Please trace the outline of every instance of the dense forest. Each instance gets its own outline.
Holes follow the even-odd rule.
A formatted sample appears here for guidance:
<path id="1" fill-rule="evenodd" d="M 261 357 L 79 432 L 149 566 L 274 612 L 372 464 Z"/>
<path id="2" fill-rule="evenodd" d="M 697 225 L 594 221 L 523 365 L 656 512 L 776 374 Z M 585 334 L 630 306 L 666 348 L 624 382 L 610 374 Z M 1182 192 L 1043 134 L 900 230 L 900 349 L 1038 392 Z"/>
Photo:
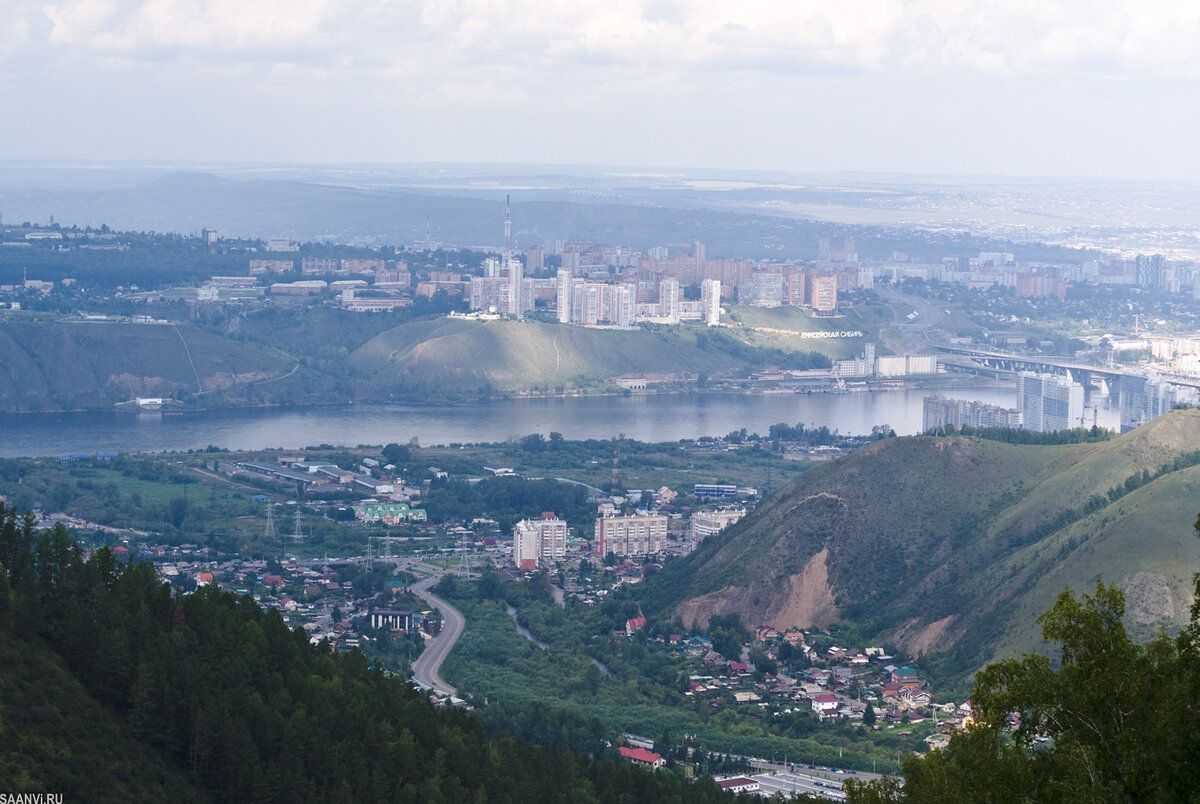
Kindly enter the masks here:
<path id="1" fill-rule="evenodd" d="M 451 708 L 439 711 L 401 679 L 387 676 L 358 652 L 340 655 L 286 627 L 277 611 L 263 611 L 254 601 L 206 586 L 191 594 L 174 597 L 149 564 L 123 564 L 105 547 L 86 557 L 63 528 L 37 531 L 33 518 L 0 505 L 0 750 L 0 789 L 9 792 L 56 792 L 68 800 L 154 801 L 345 802 L 707 801 L 730 800 L 712 781 L 689 782 L 672 773 L 653 773 L 603 756 L 592 759 L 553 747 L 526 744 L 499 731 L 488 732 L 475 714 Z"/>

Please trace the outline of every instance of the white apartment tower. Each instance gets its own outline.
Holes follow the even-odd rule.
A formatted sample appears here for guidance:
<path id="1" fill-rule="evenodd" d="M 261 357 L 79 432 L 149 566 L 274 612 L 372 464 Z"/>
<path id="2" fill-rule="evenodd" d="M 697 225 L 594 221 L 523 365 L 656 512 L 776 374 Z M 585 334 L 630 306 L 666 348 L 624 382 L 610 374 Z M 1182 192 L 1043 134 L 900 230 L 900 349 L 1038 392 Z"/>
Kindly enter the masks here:
<path id="1" fill-rule="evenodd" d="M 668 277 L 659 282 L 659 317 L 666 319 L 668 323 L 677 324 L 680 320 L 680 301 L 681 295 L 678 280 L 673 277 Z"/>
<path id="2" fill-rule="evenodd" d="M 557 518 L 552 512 L 544 512 L 538 520 L 521 520 L 514 527 L 513 562 L 519 569 L 533 570 L 541 566 L 552 566 L 554 562 L 565 558 L 567 529 L 565 521 Z"/>
<path id="3" fill-rule="evenodd" d="M 1072 382 L 1069 378 L 1055 375 L 1023 372 L 1017 378 L 1017 407 L 1021 412 L 1023 429 L 1036 432 L 1049 432 L 1082 426 L 1084 388 L 1078 383 Z"/>
<path id="4" fill-rule="evenodd" d="M 1120 377 L 1120 429 L 1123 434 L 1169 411 L 1179 403 L 1196 404 L 1198 400 L 1196 389 L 1172 385 L 1156 375 L 1137 375 L 1127 374 Z"/>
<path id="5" fill-rule="evenodd" d="M 502 314 L 513 315 L 520 319 L 525 311 L 524 300 L 523 266 L 518 259 L 509 258 L 506 262 L 507 276 L 507 298 L 508 304 L 507 308 L 501 310 Z"/>
<path id="6" fill-rule="evenodd" d="M 721 284 L 719 280 L 713 279 L 706 279 L 701 282 L 702 314 L 702 320 L 709 326 L 716 326 L 720 324 L 721 301 Z"/>
<path id="7" fill-rule="evenodd" d="M 571 322 L 572 290 L 573 278 L 570 270 L 559 269 L 556 276 L 556 295 L 557 319 L 559 323 L 567 324 Z"/>

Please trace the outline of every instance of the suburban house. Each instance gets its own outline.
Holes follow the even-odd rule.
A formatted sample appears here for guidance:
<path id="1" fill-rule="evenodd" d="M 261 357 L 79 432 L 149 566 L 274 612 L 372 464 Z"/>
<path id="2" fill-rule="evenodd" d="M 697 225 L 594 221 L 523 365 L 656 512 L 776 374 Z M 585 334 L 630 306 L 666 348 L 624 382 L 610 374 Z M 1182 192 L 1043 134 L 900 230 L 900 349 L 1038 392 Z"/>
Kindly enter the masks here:
<path id="1" fill-rule="evenodd" d="M 811 703 L 813 711 L 822 716 L 832 715 L 836 713 L 840 703 L 837 695 L 830 693 L 824 693 L 814 697 Z"/>
<path id="2" fill-rule="evenodd" d="M 622 746 L 619 750 L 620 755 L 634 763 L 646 765 L 656 769 L 663 767 L 666 761 L 659 754 L 640 747 L 633 748 Z"/>

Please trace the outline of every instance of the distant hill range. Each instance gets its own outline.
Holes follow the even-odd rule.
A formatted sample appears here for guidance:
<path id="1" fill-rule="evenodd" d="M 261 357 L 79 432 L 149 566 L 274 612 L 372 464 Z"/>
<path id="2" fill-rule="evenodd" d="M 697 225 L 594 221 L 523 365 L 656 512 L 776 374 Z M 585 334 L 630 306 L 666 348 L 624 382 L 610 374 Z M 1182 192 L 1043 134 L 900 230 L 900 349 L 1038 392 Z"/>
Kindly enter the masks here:
<path id="1" fill-rule="evenodd" d="M 1144 634 L 1186 623 L 1192 594 L 1191 576 L 1200 569 L 1200 541 L 1193 528 L 1200 506 L 1200 411 L 1175 411 L 1112 441 L 1062 446 L 1020 446 L 966 437 L 905 437 L 874 443 L 843 459 L 808 470 L 726 533 L 707 539 L 694 554 L 666 568 L 645 590 L 648 604 L 689 624 L 704 623 L 714 614 L 738 613 L 746 625 L 770 624 L 778 628 L 851 623 L 862 636 L 925 656 L 947 676 L 969 674 L 988 659 L 1034 650 L 1041 643 L 1036 619 L 1065 587 L 1088 591 L 1098 579 L 1119 583 L 1127 595 L 1129 625 Z"/>
<path id="2" fill-rule="evenodd" d="M 0 213 L 6 223 L 56 221 L 66 226 L 107 226 L 117 230 L 199 233 L 203 227 L 243 238 L 290 237 L 295 241 L 404 246 L 426 238 L 455 247 L 502 245 L 505 195 L 511 191 L 514 244 L 520 249 L 557 240 L 617 244 L 643 250 L 655 246 L 690 247 L 694 239 L 704 241 L 709 256 L 785 259 L 815 259 L 820 238 L 854 236 L 861 256 L 882 258 L 899 249 L 932 258 L 970 255 L 982 250 L 1007 250 L 1024 259 L 1078 259 L 1078 253 L 1034 243 L 971 235 L 966 227 L 925 233 L 914 227 L 849 225 L 818 218 L 823 204 L 879 195 L 797 189 L 785 194 L 812 215 L 797 215 L 788 204 L 780 204 L 780 189 L 700 192 L 688 182 L 668 181 L 669 189 L 660 188 L 661 179 L 587 175 L 528 178 L 520 175 L 468 175 L 457 182 L 429 173 L 409 175 L 381 169 L 305 170 L 216 168 L 164 173 L 162 169 L 105 166 L 94 171 L 0 165 Z"/>

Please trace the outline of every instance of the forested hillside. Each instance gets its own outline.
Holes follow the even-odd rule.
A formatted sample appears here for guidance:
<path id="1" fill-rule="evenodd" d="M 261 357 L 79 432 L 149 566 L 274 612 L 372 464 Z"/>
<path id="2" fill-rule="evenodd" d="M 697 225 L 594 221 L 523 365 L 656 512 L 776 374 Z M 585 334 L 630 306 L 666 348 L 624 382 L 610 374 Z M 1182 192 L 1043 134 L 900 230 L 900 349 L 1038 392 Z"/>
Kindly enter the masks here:
<path id="1" fill-rule="evenodd" d="M 688 783 L 679 777 L 521 743 L 502 734 L 486 734 L 475 715 L 458 710 L 437 711 L 403 681 L 371 668 L 360 652 L 338 655 L 287 629 L 277 612 L 263 612 L 253 600 L 208 588 L 176 598 L 147 564 L 124 566 L 106 547 L 86 558 L 64 530 L 35 531 L 32 519 L 0 506 L 0 788 L 11 793 L 52 791 L 79 801 L 402 802 L 705 801 L 728 800 L 712 782 Z"/>
<path id="2" fill-rule="evenodd" d="M 865 636 L 923 655 L 947 676 L 964 676 L 995 656 L 1015 655 L 1039 643 L 1033 622 L 1065 585 L 1081 586 L 1101 576 L 1118 582 L 1128 596 L 1133 627 L 1146 637 L 1160 626 L 1177 627 L 1186 621 L 1191 574 L 1200 569 L 1200 542 L 1189 529 L 1200 494 L 1200 411 L 1178 411 L 1112 440 L 1066 445 L 1016 445 L 966 436 L 887 439 L 863 448 L 841 460 L 808 470 L 727 533 L 706 540 L 694 554 L 672 565 L 642 591 L 647 606 L 689 622 L 705 622 L 713 614 L 739 613 L 744 622 L 773 624 L 776 628 L 851 623 Z"/>

